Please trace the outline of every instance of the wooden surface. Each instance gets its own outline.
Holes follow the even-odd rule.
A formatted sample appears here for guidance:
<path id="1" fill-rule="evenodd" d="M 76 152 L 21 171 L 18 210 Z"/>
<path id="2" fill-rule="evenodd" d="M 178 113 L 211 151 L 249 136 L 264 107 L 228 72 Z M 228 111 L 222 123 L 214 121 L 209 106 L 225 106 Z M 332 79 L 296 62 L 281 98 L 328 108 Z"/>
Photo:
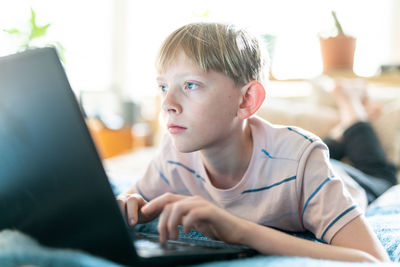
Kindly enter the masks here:
<path id="1" fill-rule="evenodd" d="M 113 157 L 128 151 L 132 150 L 134 143 L 131 127 L 127 127 L 127 126 L 117 130 L 107 129 L 102 123 L 95 119 L 86 120 L 92 136 L 98 151 L 102 159 Z"/>

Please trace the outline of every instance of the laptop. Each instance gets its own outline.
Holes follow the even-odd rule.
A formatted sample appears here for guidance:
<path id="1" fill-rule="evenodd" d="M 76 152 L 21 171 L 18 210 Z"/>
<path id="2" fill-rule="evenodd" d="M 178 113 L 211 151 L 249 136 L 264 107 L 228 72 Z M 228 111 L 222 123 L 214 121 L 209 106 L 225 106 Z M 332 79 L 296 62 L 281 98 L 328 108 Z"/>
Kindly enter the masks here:
<path id="1" fill-rule="evenodd" d="M 19 230 L 31 236 L 46 246 L 78 249 L 126 265 L 166 265 L 189 264 L 207 261 L 253 256 L 256 251 L 240 246 L 232 246 L 218 241 L 172 240 L 164 244 L 158 243 L 158 237 L 137 233 L 127 225 L 120 211 L 111 187 L 75 96 L 71 89 L 62 65 L 54 48 L 39 48 L 0 58 L 0 226 L 0 230 L 8 228 Z"/>

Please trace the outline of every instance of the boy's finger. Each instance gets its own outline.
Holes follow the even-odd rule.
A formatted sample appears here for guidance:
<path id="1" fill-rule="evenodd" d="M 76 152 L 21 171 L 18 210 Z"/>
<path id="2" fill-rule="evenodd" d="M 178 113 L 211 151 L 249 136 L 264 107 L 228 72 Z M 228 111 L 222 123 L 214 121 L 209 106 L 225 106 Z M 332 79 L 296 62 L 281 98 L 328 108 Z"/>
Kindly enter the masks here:
<path id="1" fill-rule="evenodd" d="M 159 219 L 158 226 L 158 230 L 161 244 L 167 241 L 168 239 L 168 232 L 167 223 L 169 216 L 170 210 L 170 206 L 166 206 L 166 207 L 161 214 Z"/>
<path id="2" fill-rule="evenodd" d="M 166 205 L 182 199 L 186 197 L 185 196 L 176 194 L 166 193 L 154 199 L 142 207 L 141 210 L 142 213 L 147 216 L 153 215 L 157 215 L 161 213 Z"/>
<path id="3" fill-rule="evenodd" d="M 173 204 L 171 204 L 171 206 L 167 223 L 167 227 L 169 235 L 169 238 L 174 239 L 178 238 L 179 236 L 178 225 L 182 223 L 182 219 L 191 209 L 195 209 L 197 205 L 195 205 L 189 201 L 183 200 L 182 201 L 176 202 Z"/>
<path id="4" fill-rule="evenodd" d="M 204 202 L 200 202 L 192 197 L 187 199 L 176 203 L 174 208 L 171 211 L 169 217 L 169 230 L 173 233 L 169 236 L 178 237 L 180 232 L 173 232 L 178 227 L 173 227 L 181 224 L 184 226 L 184 233 L 189 233 L 191 228 L 194 224 L 199 218 L 194 214 L 199 214 L 198 211 L 204 206 Z"/>
<path id="5" fill-rule="evenodd" d="M 140 200 L 137 198 L 133 196 L 128 199 L 126 204 L 127 216 L 128 221 L 129 225 L 133 226 L 137 223 L 138 219 L 138 209 Z"/>
<path id="6" fill-rule="evenodd" d="M 189 234 L 192 229 L 194 229 L 194 225 L 196 220 L 197 220 L 197 217 L 192 214 L 194 213 L 188 212 L 182 219 L 183 233 L 188 234 Z"/>

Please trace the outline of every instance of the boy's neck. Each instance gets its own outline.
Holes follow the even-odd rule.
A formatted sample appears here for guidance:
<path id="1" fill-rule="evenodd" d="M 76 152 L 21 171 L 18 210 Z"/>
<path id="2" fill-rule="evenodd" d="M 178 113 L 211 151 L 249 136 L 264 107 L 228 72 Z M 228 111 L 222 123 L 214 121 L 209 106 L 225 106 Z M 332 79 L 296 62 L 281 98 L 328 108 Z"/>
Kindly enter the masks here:
<path id="1" fill-rule="evenodd" d="M 215 147 L 203 150 L 200 153 L 202 160 L 211 183 L 217 188 L 222 189 L 228 189 L 233 187 L 240 182 L 246 171 L 249 165 L 253 149 L 253 141 L 250 127 L 245 121 L 241 130 L 231 136 L 222 144 L 217 147 Z"/>

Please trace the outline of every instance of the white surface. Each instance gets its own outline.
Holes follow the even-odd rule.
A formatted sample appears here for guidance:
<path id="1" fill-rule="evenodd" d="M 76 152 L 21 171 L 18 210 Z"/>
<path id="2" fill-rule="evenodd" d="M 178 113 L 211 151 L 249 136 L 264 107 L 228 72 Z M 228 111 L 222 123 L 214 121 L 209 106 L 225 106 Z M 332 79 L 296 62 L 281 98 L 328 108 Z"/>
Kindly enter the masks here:
<path id="1" fill-rule="evenodd" d="M 141 148 L 133 151 L 122 155 L 110 158 L 103 161 L 103 165 L 108 176 L 112 180 L 124 189 L 125 189 L 134 183 L 137 179 L 141 178 L 145 171 L 148 165 L 151 161 L 155 153 L 156 148 Z"/>

